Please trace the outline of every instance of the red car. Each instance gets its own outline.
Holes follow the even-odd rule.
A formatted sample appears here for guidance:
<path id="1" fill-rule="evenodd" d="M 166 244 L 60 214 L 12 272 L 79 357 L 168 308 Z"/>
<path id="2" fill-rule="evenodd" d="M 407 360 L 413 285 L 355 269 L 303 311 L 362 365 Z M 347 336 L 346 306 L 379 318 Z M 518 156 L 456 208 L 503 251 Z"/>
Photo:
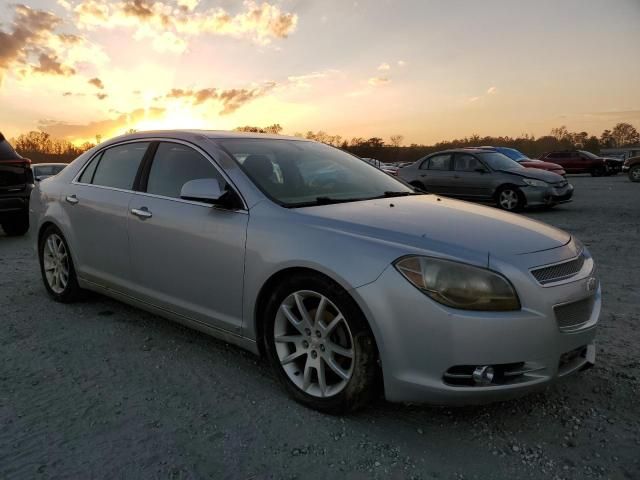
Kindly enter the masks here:
<path id="1" fill-rule="evenodd" d="M 540 156 L 540 160 L 550 160 L 559 164 L 569 173 L 590 173 L 593 177 L 613 174 L 617 173 L 621 170 L 622 162 L 612 159 L 602 158 L 590 152 L 582 150 L 568 150 L 566 151 L 556 151 L 546 153 Z"/>
<path id="2" fill-rule="evenodd" d="M 519 163 L 526 168 L 535 168 L 553 172 L 562 176 L 566 175 L 565 169 L 560 165 L 536 159 L 532 159 L 516 149 L 505 147 L 481 147 L 479 148 L 495 151 L 502 154 Z"/>

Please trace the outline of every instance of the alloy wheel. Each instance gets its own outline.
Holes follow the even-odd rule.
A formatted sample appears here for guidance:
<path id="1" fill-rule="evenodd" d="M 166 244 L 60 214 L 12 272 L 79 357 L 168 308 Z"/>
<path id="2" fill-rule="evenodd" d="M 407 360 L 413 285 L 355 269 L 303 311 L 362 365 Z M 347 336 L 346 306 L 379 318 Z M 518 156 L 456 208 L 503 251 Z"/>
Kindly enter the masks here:
<path id="1" fill-rule="evenodd" d="M 299 290 L 286 297 L 279 307 L 274 324 L 274 339 L 276 352 L 281 365 L 288 378 L 300 389 L 309 395 L 322 398 L 331 397 L 345 388 L 353 374 L 355 359 L 354 341 L 346 319 L 337 307 L 324 295 L 308 290 Z"/>
<path id="2" fill-rule="evenodd" d="M 514 190 L 508 189 L 500 192 L 499 199 L 499 203 L 502 208 L 506 210 L 514 210 L 518 204 L 519 199 L 517 194 Z"/>
<path id="3" fill-rule="evenodd" d="M 47 282 L 52 291 L 58 294 L 62 294 L 65 290 L 69 281 L 69 256 L 63 240 L 59 235 L 52 233 L 47 238 L 44 245 L 43 258 L 44 271 Z"/>
<path id="4" fill-rule="evenodd" d="M 640 167 L 635 167 L 631 169 L 631 176 L 634 181 L 640 181 Z"/>

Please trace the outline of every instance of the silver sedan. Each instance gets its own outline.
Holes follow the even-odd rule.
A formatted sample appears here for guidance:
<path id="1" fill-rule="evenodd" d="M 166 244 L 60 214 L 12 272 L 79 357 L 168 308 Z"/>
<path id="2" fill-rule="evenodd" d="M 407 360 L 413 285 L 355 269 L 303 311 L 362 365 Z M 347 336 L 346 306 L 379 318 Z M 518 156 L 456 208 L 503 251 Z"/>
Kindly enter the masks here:
<path id="1" fill-rule="evenodd" d="M 487 207 L 417 192 L 402 182 L 338 149 L 302 139 L 205 131 L 168 131 L 131 134 L 113 139 L 83 154 L 55 177 L 39 184 L 31 196 L 31 226 L 46 291 L 58 302 L 77 301 L 85 290 L 96 291 L 187 325 L 267 357 L 284 386 L 294 399 L 321 411 L 339 413 L 362 406 L 382 389 L 388 401 L 449 404 L 487 402 L 524 394 L 593 364 L 595 358 L 594 335 L 602 302 L 592 255 L 576 238 L 550 226 Z"/>

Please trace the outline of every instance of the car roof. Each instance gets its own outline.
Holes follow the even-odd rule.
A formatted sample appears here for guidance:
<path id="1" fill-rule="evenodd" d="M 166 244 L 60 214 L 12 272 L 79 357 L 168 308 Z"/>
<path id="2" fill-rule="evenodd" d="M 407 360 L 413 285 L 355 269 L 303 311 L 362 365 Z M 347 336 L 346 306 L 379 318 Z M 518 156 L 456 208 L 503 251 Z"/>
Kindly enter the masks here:
<path id="1" fill-rule="evenodd" d="M 121 141 L 129 139 L 142 139 L 152 137 L 183 138 L 204 137 L 215 140 L 220 139 L 245 138 L 246 139 L 269 139 L 292 140 L 311 142 L 303 138 L 291 136 L 267 134 L 263 133 L 214 130 L 186 129 L 173 129 L 171 130 L 158 130 L 142 131 L 123 135 L 110 139 L 106 143 L 112 143 L 116 141 Z"/>

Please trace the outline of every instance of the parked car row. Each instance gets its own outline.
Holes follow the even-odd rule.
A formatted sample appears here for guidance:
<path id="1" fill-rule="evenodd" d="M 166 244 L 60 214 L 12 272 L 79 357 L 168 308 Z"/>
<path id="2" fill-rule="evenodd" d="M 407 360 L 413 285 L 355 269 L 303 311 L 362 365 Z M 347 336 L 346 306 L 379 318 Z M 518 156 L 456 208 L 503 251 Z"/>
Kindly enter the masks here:
<path id="1" fill-rule="evenodd" d="M 0 132 L 0 225 L 6 234 L 12 236 L 24 235 L 29 230 L 29 198 L 35 182 L 38 182 L 60 172 L 67 164 L 32 164 L 30 160 L 24 158 L 18 155 L 2 134 Z"/>
<path id="2" fill-rule="evenodd" d="M 525 167 L 523 163 L 536 163 L 526 161 L 522 163 L 512 159 L 494 147 L 479 147 L 448 150 L 431 154 L 398 171 L 398 176 L 419 190 L 467 200 L 486 202 L 495 202 L 499 208 L 509 211 L 516 211 L 526 206 L 540 206 L 551 207 L 558 204 L 571 201 L 573 194 L 573 186 L 562 176 L 550 170 L 556 168 L 545 164 L 535 168 Z"/>

